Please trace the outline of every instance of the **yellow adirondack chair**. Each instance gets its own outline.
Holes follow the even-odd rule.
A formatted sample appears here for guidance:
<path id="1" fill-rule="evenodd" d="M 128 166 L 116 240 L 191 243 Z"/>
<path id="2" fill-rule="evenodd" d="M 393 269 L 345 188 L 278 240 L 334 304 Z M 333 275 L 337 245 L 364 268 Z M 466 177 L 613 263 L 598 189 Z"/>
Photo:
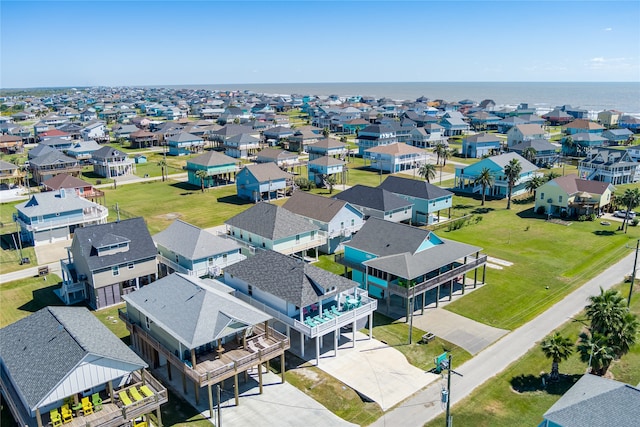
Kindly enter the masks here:
<path id="1" fill-rule="evenodd" d="M 62 425 L 62 419 L 58 409 L 52 409 L 54 410 L 50 410 L 50 417 L 51 423 L 53 427 L 58 427 Z"/>
<path id="2" fill-rule="evenodd" d="M 68 404 L 64 404 L 61 408 L 61 412 L 62 420 L 64 424 L 71 422 L 73 418 L 73 413 L 70 408 Z"/>
<path id="3" fill-rule="evenodd" d="M 82 401 L 82 405 L 83 415 L 93 414 L 93 406 L 90 401 L 88 397 L 83 397 L 81 403 Z"/>

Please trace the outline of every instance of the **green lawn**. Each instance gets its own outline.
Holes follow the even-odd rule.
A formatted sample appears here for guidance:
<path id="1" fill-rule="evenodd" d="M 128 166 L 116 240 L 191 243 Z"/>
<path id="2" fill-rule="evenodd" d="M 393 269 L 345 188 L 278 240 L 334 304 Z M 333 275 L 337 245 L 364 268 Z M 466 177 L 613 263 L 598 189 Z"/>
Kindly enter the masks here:
<path id="1" fill-rule="evenodd" d="M 578 354 L 572 355 L 569 360 L 560 363 L 559 367 L 562 378 L 557 384 L 548 383 L 546 388 L 542 384 L 542 376 L 550 371 L 551 361 L 545 358 L 538 344 L 524 356 L 512 364 L 504 371 L 484 384 L 469 396 L 452 408 L 454 425 L 483 427 L 488 426 L 534 426 L 540 424 L 544 413 L 586 372 L 586 364 L 580 361 Z M 609 371 L 614 379 L 633 385 L 640 383 L 640 342 L 620 360 L 613 363 Z M 557 330 L 576 341 L 583 326 L 577 322 L 567 322 Z M 635 314 L 640 315 L 640 295 L 634 294 L 631 307 Z M 424 425 L 430 427 L 444 426 L 444 414 Z M 619 288 L 623 295 L 628 295 L 628 284 Z"/>
<path id="2" fill-rule="evenodd" d="M 46 306 L 60 306 L 65 304 L 52 292 L 61 285 L 61 279 L 56 275 L 50 274 L 44 277 L 33 277 L 2 284 L 0 287 L 0 320 L 0 328 L 4 327 Z"/>
<path id="3" fill-rule="evenodd" d="M 486 268 L 486 286 L 448 305 L 446 309 L 489 325 L 506 329 L 513 329 L 532 319 L 604 269 L 629 253 L 625 245 L 635 245 L 635 241 L 640 235 L 640 227 L 630 227 L 628 234 L 616 231 L 615 225 L 603 226 L 599 221 L 589 222 L 573 222 L 567 226 L 547 222 L 532 212 L 532 202 L 514 201 L 511 210 L 506 210 L 506 200 L 487 201 L 485 208 L 480 206 L 480 201 L 463 197 L 454 197 L 454 210 L 457 214 L 470 213 L 481 218 L 479 222 L 472 220 L 470 224 L 456 231 L 438 230 L 439 236 L 482 247 L 482 253 L 515 263 L 510 267 L 505 267 L 501 270 Z"/>

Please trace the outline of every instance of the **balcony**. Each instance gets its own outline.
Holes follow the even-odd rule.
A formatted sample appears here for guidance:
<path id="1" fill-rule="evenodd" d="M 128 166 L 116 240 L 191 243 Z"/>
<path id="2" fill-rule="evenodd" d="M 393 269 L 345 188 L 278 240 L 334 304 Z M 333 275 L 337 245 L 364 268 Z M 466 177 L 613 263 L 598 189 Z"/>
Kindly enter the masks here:
<path id="1" fill-rule="evenodd" d="M 217 262 L 210 266 L 204 268 L 200 268 L 196 270 L 191 270 L 161 255 L 158 255 L 158 260 L 160 264 L 164 264 L 175 272 L 195 277 L 202 277 L 210 274 L 214 271 L 221 269 L 232 264 L 246 259 L 246 255 L 238 254 L 233 256 L 233 260 L 228 260 L 221 263 Z"/>
<path id="2" fill-rule="evenodd" d="M 85 224 L 106 222 L 108 214 L 108 208 L 98 205 L 95 207 L 84 209 L 82 215 L 77 215 L 70 217 L 63 217 L 59 219 L 50 219 L 39 221 L 35 218 L 32 218 L 33 222 L 32 223 L 28 223 L 18 216 L 16 216 L 16 221 L 20 224 L 21 228 L 25 229 L 31 232 L 36 232 L 58 228 L 67 227 L 74 225 L 81 225 Z"/>
<path id="3" fill-rule="evenodd" d="M 266 331 L 263 325 L 253 325 L 253 335 L 239 343 L 234 341 L 225 343 L 225 348 L 219 352 L 216 348 L 196 356 L 196 362 L 194 367 L 191 360 L 184 360 L 165 347 L 136 323 L 131 323 L 125 310 L 119 308 L 119 317 L 125 324 L 132 336 L 137 336 L 165 357 L 171 364 L 201 387 L 215 384 L 283 354 L 290 347 L 289 338 L 270 327 Z"/>
<path id="4" fill-rule="evenodd" d="M 126 405 L 117 398 L 111 397 L 106 390 L 99 393 L 102 400 L 102 409 L 96 410 L 91 414 L 81 415 L 81 410 L 75 410 L 71 421 L 63 425 L 67 427 L 118 427 L 128 423 L 132 420 L 143 415 L 151 413 L 159 409 L 161 405 L 168 401 L 167 389 L 147 371 L 143 371 L 143 376 L 137 371 L 133 371 L 130 379 L 124 387 L 113 390 L 113 396 L 119 396 L 122 391 L 126 393 L 134 387 L 138 389 L 145 384 L 153 394 L 138 401 L 132 400 L 131 404 Z M 35 427 L 39 425 L 37 418 L 29 416 L 22 405 L 16 392 L 6 377 L 4 371 L 0 377 L 0 385 L 4 392 L 5 402 L 21 426 Z M 41 414 L 40 425 L 50 425 L 50 417 L 48 412 Z M 72 396 L 67 397 L 73 401 Z"/>

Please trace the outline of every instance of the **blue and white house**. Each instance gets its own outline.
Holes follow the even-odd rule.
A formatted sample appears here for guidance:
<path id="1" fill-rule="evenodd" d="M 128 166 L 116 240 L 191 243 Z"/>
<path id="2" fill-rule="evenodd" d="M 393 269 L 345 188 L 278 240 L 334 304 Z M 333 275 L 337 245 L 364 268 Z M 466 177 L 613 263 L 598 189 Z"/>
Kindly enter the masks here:
<path id="1" fill-rule="evenodd" d="M 327 243 L 319 247 L 319 250 L 325 253 L 330 254 L 342 249 L 342 244 L 347 241 L 361 228 L 364 223 L 364 215 L 356 208 L 346 201 L 321 196 L 301 191 L 296 191 L 287 201 L 283 206 L 287 210 L 308 219 L 320 228 L 320 230 L 327 233 Z"/>
<path id="2" fill-rule="evenodd" d="M 33 194 L 28 201 L 16 205 L 17 214 L 14 214 L 14 220 L 19 224 L 21 242 L 37 246 L 69 239 L 75 228 L 93 224 L 103 224 L 107 222 L 108 208 L 81 197 L 73 191 L 61 189 L 58 191 Z"/>
<path id="3" fill-rule="evenodd" d="M 487 133 L 477 133 L 479 134 L 469 135 L 463 139 L 462 150 L 462 156 L 468 158 L 480 158 L 495 153 L 499 153 L 501 149 L 501 141 L 495 134 Z"/>
<path id="4" fill-rule="evenodd" d="M 184 167 L 187 171 L 188 175 L 188 182 L 192 185 L 199 187 L 202 185 L 201 179 L 196 175 L 199 170 L 205 171 L 207 176 L 204 180 L 204 186 L 208 188 L 214 186 L 231 182 L 235 177 L 238 170 L 238 162 L 237 160 L 222 153 L 214 151 L 208 151 L 199 156 L 189 159 Z"/>
<path id="5" fill-rule="evenodd" d="M 441 211 L 448 210 L 447 216 L 450 216 L 450 210 L 452 206 L 453 193 L 422 180 L 417 180 L 395 176 L 389 176 L 377 187 L 388 191 L 409 202 L 413 205 L 413 215 L 411 219 L 412 224 L 431 224 L 440 221 Z"/>
<path id="6" fill-rule="evenodd" d="M 181 156 L 200 152 L 204 149 L 205 141 L 201 138 L 195 135 L 185 132 L 181 132 L 168 138 L 167 143 L 169 148 L 168 155 Z"/>
<path id="7" fill-rule="evenodd" d="M 216 235 L 180 220 L 176 220 L 164 230 L 152 236 L 158 250 L 158 256 L 159 268 L 161 277 L 177 272 L 190 276 L 203 277 L 207 276 L 214 277 L 221 275 L 223 269 L 227 266 L 240 261 L 247 257 L 241 253 L 241 246 L 232 239 Z"/>
<path id="8" fill-rule="evenodd" d="M 317 185 L 322 186 L 326 186 L 325 180 L 329 177 L 327 176 L 336 175 L 336 182 L 342 184 L 345 182 L 344 172 L 346 164 L 347 163 L 337 158 L 325 156 L 313 159 L 308 162 L 308 179 Z"/>
<path id="9" fill-rule="evenodd" d="M 398 142 L 395 131 L 390 126 L 378 124 L 373 124 L 359 131 L 356 141 L 358 148 L 358 155 L 363 156 L 368 149 L 382 145 L 386 145 Z"/>
<path id="10" fill-rule="evenodd" d="M 283 171 L 274 163 L 265 163 L 261 164 L 246 165 L 236 176 L 237 197 L 255 202 L 280 198 L 290 194 L 293 189 L 293 175 Z"/>
<path id="11" fill-rule="evenodd" d="M 416 168 L 420 165 L 427 162 L 430 157 L 424 149 L 414 147 L 405 143 L 394 143 L 387 145 L 374 147 L 365 151 L 364 157 L 370 159 L 370 164 L 371 168 L 385 172 L 392 173 L 400 172 Z"/>
<path id="12" fill-rule="evenodd" d="M 472 165 L 461 167 L 456 167 L 455 174 L 455 181 L 454 190 L 466 193 L 478 194 L 482 194 L 482 187 L 474 182 L 484 168 L 488 168 L 493 175 L 495 180 L 494 185 L 485 189 L 487 196 L 498 198 L 503 198 L 507 197 L 508 191 L 508 181 L 505 176 L 504 169 L 507 164 L 513 159 L 517 159 L 523 169 L 512 190 L 512 196 L 516 196 L 526 192 L 525 187 L 527 182 L 537 175 L 538 167 L 527 160 L 518 154 L 513 152 L 503 154 L 483 159 Z"/>

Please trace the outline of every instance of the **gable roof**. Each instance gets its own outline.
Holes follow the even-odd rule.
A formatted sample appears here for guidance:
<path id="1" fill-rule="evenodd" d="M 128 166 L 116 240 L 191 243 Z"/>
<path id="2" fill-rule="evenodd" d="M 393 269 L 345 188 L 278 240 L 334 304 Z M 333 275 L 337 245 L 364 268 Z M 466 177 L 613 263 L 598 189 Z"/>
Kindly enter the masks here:
<path id="1" fill-rule="evenodd" d="M 68 163 L 77 164 L 77 159 L 67 156 L 63 154 L 59 151 L 55 149 L 48 147 L 52 151 L 47 151 L 43 150 L 40 155 L 31 159 L 30 162 L 31 165 L 42 166 L 50 165 L 58 163 Z"/>
<path id="2" fill-rule="evenodd" d="M 270 180 L 274 180 L 289 179 L 294 176 L 284 171 L 278 167 L 279 166 L 272 162 L 266 162 L 266 163 L 247 165 L 243 168 L 247 170 L 258 182 L 266 182 Z"/>
<path id="3" fill-rule="evenodd" d="M 509 150 L 517 151 L 521 152 L 530 147 L 534 149 L 538 152 L 545 151 L 556 151 L 557 147 L 548 141 L 544 139 L 531 139 L 533 140 L 528 140 L 512 146 Z"/>
<path id="4" fill-rule="evenodd" d="M 204 142 L 204 140 L 200 137 L 187 132 L 181 132 L 177 134 L 169 137 L 166 140 L 180 143 L 181 142 L 194 142 L 192 141 Z"/>
<path id="5" fill-rule="evenodd" d="M 77 195 L 75 192 L 65 192 L 62 195 L 60 191 L 48 192 L 32 194 L 29 200 L 15 205 L 16 209 L 28 217 L 33 218 L 37 216 L 43 216 L 49 214 L 67 212 L 93 208 L 100 205 Z"/>
<path id="6" fill-rule="evenodd" d="M 10 374 L 12 380 L 18 391 L 32 410 L 58 386 L 61 382 L 89 353 L 133 368 L 132 370 L 146 368 L 147 364 L 141 359 L 99 321 L 93 314 L 83 307 L 46 307 L 0 330 L 0 357 Z M 69 390 L 70 394 L 84 390 Z M 101 379 L 103 383 L 110 379 Z"/>
<path id="7" fill-rule="evenodd" d="M 553 181 L 569 195 L 585 192 L 592 194 L 602 195 L 607 189 L 612 188 L 610 183 L 599 181 L 579 179 L 576 173 L 556 178 Z"/>
<path id="8" fill-rule="evenodd" d="M 544 134 L 545 132 L 539 124 L 517 124 L 511 129 L 515 129 L 519 130 L 522 135 L 535 135 Z"/>
<path id="9" fill-rule="evenodd" d="M 260 151 L 256 154 L 259 157 L 273 160 L 273 161 L 289 159 L 298 159 L 298 154 L 293 152 L 281 149 L 269 147 L 270 148 L 265 148 Z"/>
<path id="10" fill-rule="evenodd" d="M 125 295 L 123 299 L 149 318 L 188 348 L 192 349 L 243 330 L 254 325 L 272 319 L 269 315 L 236 298 L 214 286 L 210 286 L 203 280 L 186 276 L 178 273 L 174 273 L 139 289 L 135 292 Z"/>
<path id="11" fill-rule="evenodd" d="M 304 307 L 317 302 L 324 298 L 322 287 L 325 292 L 335 286 L 337 292 L 342 292 L 357 287 L 357 283 L 350 280 L 314 266 L 303 261 L 272 251 L 260 251 L 254 256 L 225 268 L 225 276 L 229 274 L 240 279 L 253 286 L 299 307 Z"/>
<path id="12" fill-rule="evenodd" d="M 400 143 L 396 142 L 391 144 L 378 146 L 365 150 L 365 152 L 387 154 L 397 156 L 397 155 L 416 154 L 421 154 L 425 156 L 427 155 L 426 151 L 420 148 L 414 147 L 405 143 Z"/>
<path id="13" fill-rule="evenodd" d="M 527 160 L 525 158 L 514 152 L 510 152 L 495 156 L 484 159 L 474 165 L 479 165 L 483 162 L 491 162 L 498 166 L 500 169 L 504 169 L 505 166 L 513 159 L 517 159 L 519 162 L 522 168 L 521 174 L 531 172 L 539 169 L 538 167 Z"/>
<path id="14" fill-rule="evenodd" d="M 96 160 L 101 159 L 108 159 L 114 157 L 120 158 L 121 157 L 128 157 L 128 154 L 122 151 L 109 146 L 104 146 L 97 150 L 92 153 L 92 158 Z"/>
<path id="15" fill-rule="evenodd" d="M 334 149 L 345 148 L 346 144 L 337 140 L 333 138 L 324 138 L 319 140 L 314 144 L 313 145 L 311 149 L 313 149 L 317 147 L 322 148 L 329 149 L 336 148 Z M 318 135 L 313 134 L 316 136 Z"/>
<path id="16" fill-rule="evenodd" d="M 89 226 L 75 229 L 72 247 L 76 247 L 76 241 L 79 249 L 79 253 L 74 252 L 74 257 L 83 257 L 91 271 L 124 263 L 137 261 L 143 259 L 155 257 L 157 251 L 143 218 L 138 217 L 115 222 Z M 98 256 L 96 248 L 100 246 L 107 235 L 119 236 L 129 241 L 129 247 L 127 251 Z"/>
<path id="17" fill-rule="evenodd" d="M 396 194 L 401 194 L 407 196 L 428 200 L 432 200 L 444 197 L 452 197 L 453 193 L 422 180 L 417 180 L 390 175 L 381 183 L 378 187 Z"/>
<path id="18" fill-rule="evenodd" d="M 480 133 L 472 135 L 466 136 L 464 140 L 468 142 L 479 143 L 493 143 L 498 142 L 499 144 L 501 140 L 495 135 L 497 134 L 486 133 L 482 132 L 484 133 Z"/>
<path id="19" fill-rule="evenodd" d="M 297 191 L 291 196 L 283 206 L 287 210 L 296 214 L 309 218 L 328 223 L 348 204 L 348 202 L 333 198 L 329 198 L 301 191 Z"/>
<path id="20" fill-rule="evenodd" d="M 42 182 L 42 185 L 51 190 L 58 190 L 61 188 L 69 189 L 67 188 L 82 188 L 91 186 L 91 184 L 84 181 L 78 178 L 62 173 L 63 174 L 58 174 L 51 178 L 47 180 Z"/>
<path id="21" fill-rule="evenodd" d="M 354 205 L 365 207 L 385 212 L 412 206 L 411 203 L 382 188 L 370 187 L 358 184 L 337 194 L 334 198 L 346 201 Z"/>
<path id="22" fill-rule="evenodd" d="M 629 427 L 636 426 L 640 417 L 640 389 L 617 381 L 585 373 L 544 415 L 544 419 L 563 427 L 604 426 Z"/>
<path id="23" fill-rule="evenodd" d="M 304 233 L 319 230 L 319 227 L 315 225 L 309 220 L 293 213 L 279 206 L 264 202 L 261 202 L 225 221 L 226 224 L 274 241 Z"/>
<path id="24" fill-rule="evenodd" d="M 188 160 L 187 163 L 190 164 L 205 166 L 218 166 L 222 165 L 235 164 L 239 163 L 239 161 L 231 157 L 219 152 L 213 151 L 208 151 L 203 154 Z"/>
<path id="25" fill-rule="evenodd" d="M 177 219 L 164 230 L 156 234 L 152 237 L 153 241 L 169 250 L 181 255 L 188 259 L 193 260 L 201 259 L 215 254 L 224 253 L 239 249 L 238 245 L 235 241 L 216 236 L 211 233 L 185 222 Z"/>

